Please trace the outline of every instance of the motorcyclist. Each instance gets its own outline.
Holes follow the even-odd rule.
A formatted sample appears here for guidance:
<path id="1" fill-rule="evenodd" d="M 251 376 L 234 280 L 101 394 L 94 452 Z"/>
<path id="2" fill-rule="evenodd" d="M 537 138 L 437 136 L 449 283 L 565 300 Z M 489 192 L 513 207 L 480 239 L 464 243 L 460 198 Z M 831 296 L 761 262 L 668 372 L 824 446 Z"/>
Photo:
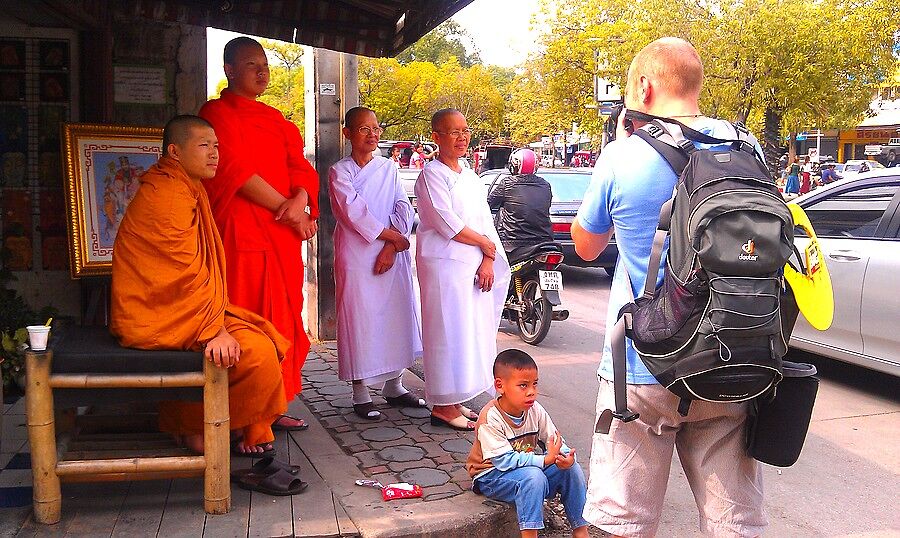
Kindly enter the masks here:
<path id="1" fill-rule="evenodd" d="M 536 245 L 553 241 L 550 213 L 552 194 L 550 184 L 535 173 L 539 160 L 532 150 L 524 148 L 511 153 L 507 167 L 512 175 L 503 178 L 497 183 L 488 195 L 488 204 L 492 210 L 497 210 L 494 221 L 499 237 L 511 263 L 517 261 L 529 253 Z"/>

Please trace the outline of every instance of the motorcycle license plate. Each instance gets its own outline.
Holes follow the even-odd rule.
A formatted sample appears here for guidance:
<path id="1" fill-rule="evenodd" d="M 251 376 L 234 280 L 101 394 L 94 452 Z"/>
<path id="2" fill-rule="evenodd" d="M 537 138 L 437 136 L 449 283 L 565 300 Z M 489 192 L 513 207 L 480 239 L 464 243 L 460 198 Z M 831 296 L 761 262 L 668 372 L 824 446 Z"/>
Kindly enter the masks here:
<path id="1" fill-rule="evenodd" d="M 561 291 L 563 287 L 561 271 L 547 271 L 541 270 L 539 273 L 540 289 L 547 291 Z"/>

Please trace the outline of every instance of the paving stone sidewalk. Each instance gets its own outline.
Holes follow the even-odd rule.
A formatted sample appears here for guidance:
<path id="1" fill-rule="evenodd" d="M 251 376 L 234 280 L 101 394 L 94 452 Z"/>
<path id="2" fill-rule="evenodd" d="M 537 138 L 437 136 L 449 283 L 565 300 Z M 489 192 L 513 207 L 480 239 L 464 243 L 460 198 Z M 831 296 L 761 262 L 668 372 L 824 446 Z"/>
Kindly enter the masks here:
<path id="1" fill-rule="evenodd" d="M 357 462 L 361 477 L 376 479 L 382 483 L 403 482 L 415 483 L 423 487 L 424 496 L 421 502 L 450 498 L 471 490 L 472 482 L 464 466 L 465 461 L 474 440 L 474 434 L 430 425 L 430 410 L 423 408 L 394 408 L 389 406 L 378 391 L 372 390 L 373 400 L 383 416 L 380 421 L 365 420 L 355 415 L 352 408 L 350 383 L 338 379 L 336 343 L 331 342 L 314 345 L 303 369 L 303 388 L 301 398 L 337 443 Z M 422 398 L 424 385 L 421 379 L 408 372 L 404 376 L 404 385 Z"/>

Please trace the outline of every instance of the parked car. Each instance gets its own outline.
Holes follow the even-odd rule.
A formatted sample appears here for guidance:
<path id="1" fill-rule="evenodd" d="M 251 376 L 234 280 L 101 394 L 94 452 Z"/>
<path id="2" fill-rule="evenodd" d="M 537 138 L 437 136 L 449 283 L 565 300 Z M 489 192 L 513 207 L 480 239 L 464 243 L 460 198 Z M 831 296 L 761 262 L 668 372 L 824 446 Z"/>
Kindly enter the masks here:
<path id="1" fill-rule="evenodd" d="M 552 192 L 552 199 L 550 211 L 554 240 L 561 244 L 564 257 L 563 264 L 581 267 L 602 267 L 611 276 L 614 271 L 618 255 L 614 238 L 610 240 L 609 244 L 597 259 L 589 262 L 581 259 L 576 253 L 571 235 L 571 227 L 591 179 L 591 169 L 553 169 L 541 168 L 535 173 L 550 183 Z M 480 175 L 486 186 L 486 196 L 501 178 L 511 175 L 507 169 L 488 170 Z"/>
<path id="2" fill-rule="evenodd" d="M 421 170 L 412 168 L 401 168 L 398 175 L 402 186 L 412 205 L 413 209 L 417 211 L 417 203 L 414 189 L 415 183 Z M 462 157 L 458 161 L 461 168 L 472 168 L 466 158 Z"/>
<path id="3" fill-rule="evenodd" d="M 900 377 L 900 332 L 897 328 L 900 295 L 892 292 L 900 269 L 900 168 L 872 170 L 822 187 L 795 200 L 807 213 L 819 240 L 823 258 L 829 271 L 834 291 L 835 312 L 832 326 L 826 331 L 815 330 L 800 315 L 790 341 L 790 346 Z M 795 240 L 799 252 L 804 252 L 809 240 L 798 229 Z"/>
<path id="4" fill-rule="evenodd" d="M 409 157 L 416 142 L 412 141 L 381 140 L 378 144 L 378 149 L 382 157 L 389 158 L 391 153 L 391 148 L 396 145 L 401 149 L 401 164 L 405 167 L 409 165 Z M 423 146 L 426 153 L 431 153 L 437 149 L 436 145 L 430 142 L 424 142 Z"/>
<path id="5" fill-rule="evenodd" d="M 880 162 L 872 160 L 847 160 L 839 174 L 846 178 L 855 176 L 855 175 L 873 170 L 886 168 Z"/>
<path id="6" fill-rule="evenodd" d="M 473 154 L 475 171 L 480 174 L 485 171 L 499 168 L 506 165 L 511 154 L 516 149 L 512 146 L 499 144 L 489 144 L 479 147 Z"/>

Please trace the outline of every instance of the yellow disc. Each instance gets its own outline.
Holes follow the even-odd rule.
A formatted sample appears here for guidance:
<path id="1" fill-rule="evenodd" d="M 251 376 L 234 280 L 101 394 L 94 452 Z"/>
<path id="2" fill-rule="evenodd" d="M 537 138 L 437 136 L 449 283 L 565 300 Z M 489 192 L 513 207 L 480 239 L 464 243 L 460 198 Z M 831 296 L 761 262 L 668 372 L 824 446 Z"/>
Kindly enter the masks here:
<path id="1" fill-rule="evenodd" d="M 821 331 L 827 330 L 833 321 L 834 303 L 832 286 L 826 263 L 813 228 L 807 215 L 799 205 L 792 203 L 788 203 L 795 225 L 803 229 L 810 239 L 805 251 L 800 254 L 805 258 L 800 260 L 804 266 L 804 272 L 797 272 L 790 264 L 786 264 L 784 274 L 786 280 L 793 292 L 799 309 L 811 326 Z"/>

